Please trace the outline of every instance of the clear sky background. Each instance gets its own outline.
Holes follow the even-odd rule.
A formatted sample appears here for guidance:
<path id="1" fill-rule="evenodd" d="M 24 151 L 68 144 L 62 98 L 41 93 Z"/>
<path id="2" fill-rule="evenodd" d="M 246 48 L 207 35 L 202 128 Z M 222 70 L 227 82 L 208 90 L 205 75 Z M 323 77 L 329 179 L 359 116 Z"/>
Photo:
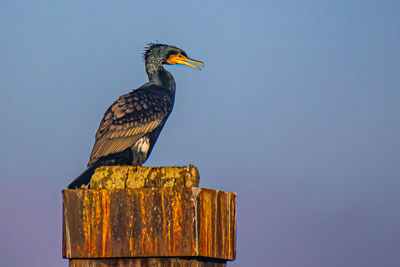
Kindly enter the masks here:
<path id="1" fill-rule="evenodd" d="M 106 109 L 118 96 L 138 87 L 147 81 L 141 54 L 147 42 L 158 41 L 180 47 L 192 57 L 206 62 L 202 72 L 184 66 L 167 66 L 177 83 L 175 107 L 146 165 L 153 166 L 196 164 L 200 170 L 201 186 L 238 193 L 237 260 L 228 266 L 321 267 L 400 266 L 400 1 L 394 1 L 153 1 L 0 1 L 0 266 L 67 266 L 67 261 L 61 258 L 61 190 L 86 166 L 99 122 Z"/>

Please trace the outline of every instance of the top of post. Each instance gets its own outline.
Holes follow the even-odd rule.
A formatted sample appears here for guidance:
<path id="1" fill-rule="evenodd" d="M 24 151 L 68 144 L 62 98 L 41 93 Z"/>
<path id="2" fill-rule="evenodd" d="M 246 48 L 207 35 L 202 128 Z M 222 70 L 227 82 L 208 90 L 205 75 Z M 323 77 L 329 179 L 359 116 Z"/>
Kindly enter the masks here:
<path id="1" fill-rule="evenodd" d="M 92 177 L 90 185 L 91 189 L 112 189 L 135 188 L 162 188 L 197 187 L 199 186 L 199 171 L 194 165 L 180 167 L 176 166 L 160 167 L 125 166 L 105 166 L 97 168 Z"/>

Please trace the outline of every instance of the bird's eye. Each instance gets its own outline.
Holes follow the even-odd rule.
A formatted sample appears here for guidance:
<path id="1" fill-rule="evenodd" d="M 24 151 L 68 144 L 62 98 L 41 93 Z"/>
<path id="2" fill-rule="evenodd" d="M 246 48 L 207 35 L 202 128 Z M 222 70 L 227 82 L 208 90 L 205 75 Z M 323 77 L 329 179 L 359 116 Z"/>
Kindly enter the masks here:
<path id="1" fill-rule="evenodd" d="M 182 55 L 180 54 L 178 54 L 179 59 Z"/>

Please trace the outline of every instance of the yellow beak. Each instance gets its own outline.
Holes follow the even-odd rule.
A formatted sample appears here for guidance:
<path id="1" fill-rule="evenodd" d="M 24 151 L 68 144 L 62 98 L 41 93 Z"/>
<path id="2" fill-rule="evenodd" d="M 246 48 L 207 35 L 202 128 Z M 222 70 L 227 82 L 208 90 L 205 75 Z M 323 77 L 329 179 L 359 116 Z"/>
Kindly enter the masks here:
<path id="1" fill-rule="evenodd" d="M 167 63 L 172 65 L 173 64 L 180 64 L 185 65 L 190 67 L 195 68 L 199 70 L 202 70 L 202 68 L 198 66 L 188 63 L 189 62 L 195 63 L 201 65 L 204 69 L 204 64 L 203 62 L 188 58 L 181 54 L 171 54 L 167 60 Z"/>

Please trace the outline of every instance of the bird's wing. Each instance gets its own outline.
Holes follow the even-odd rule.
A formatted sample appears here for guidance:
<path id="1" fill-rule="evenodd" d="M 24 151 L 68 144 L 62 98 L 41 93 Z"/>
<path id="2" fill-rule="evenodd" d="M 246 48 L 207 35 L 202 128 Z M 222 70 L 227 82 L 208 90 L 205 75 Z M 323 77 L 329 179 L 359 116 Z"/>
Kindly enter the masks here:
<path id="1" fill-rule="evenodd" d="M 138 89 L 130 93 L 123 95 L 111 105 L 104 115 L 97 132 L 95 142 L 88 165 L 95 163 L 100 158 L 115 153 L 121 152 L 130 147 L 141 138 L 154 130 L 163 123 L 170 113 L 172 109 L 173 102 L 173 98 L 169 93 L 156 90 L 142 89 Z"/>

